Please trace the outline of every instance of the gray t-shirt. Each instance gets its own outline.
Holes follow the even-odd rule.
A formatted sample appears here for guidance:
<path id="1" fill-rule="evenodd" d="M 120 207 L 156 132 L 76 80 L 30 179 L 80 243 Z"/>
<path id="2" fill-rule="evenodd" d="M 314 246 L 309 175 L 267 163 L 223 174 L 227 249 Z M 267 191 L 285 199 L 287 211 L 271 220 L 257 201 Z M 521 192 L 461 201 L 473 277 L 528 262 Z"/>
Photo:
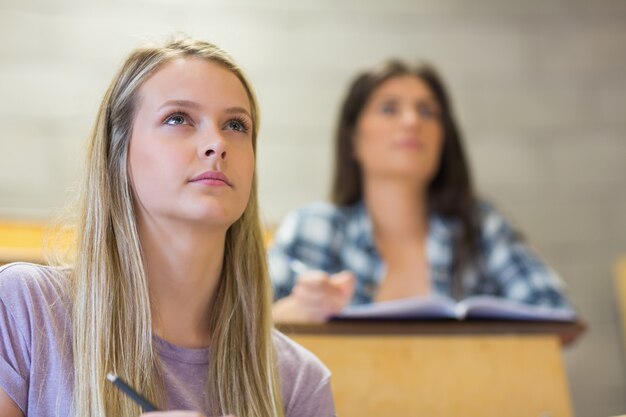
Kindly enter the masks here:
<path id="1" fill-rule="evenodd" d="M 0 386 L 15 402 L 26 416 L 47 417 L 70 416 L 73 387 L 73 368 L 71 338 L 71 304 L 68 293 L 68 269 L 41 266 L 25 263 L 15 263 L 0 267 Z M 278 357 L 285 416 L 291 417 L 325 417 L 335 415 L 330 385 L 330 372 L 314 355 L 275 330 L 273 337 Z M 192 349 L 180 347 L 154 336 L 156 350 L 163 370 L 168 408 L 209 412 L 205 389 L 208 377 L 209 349 Z"/>

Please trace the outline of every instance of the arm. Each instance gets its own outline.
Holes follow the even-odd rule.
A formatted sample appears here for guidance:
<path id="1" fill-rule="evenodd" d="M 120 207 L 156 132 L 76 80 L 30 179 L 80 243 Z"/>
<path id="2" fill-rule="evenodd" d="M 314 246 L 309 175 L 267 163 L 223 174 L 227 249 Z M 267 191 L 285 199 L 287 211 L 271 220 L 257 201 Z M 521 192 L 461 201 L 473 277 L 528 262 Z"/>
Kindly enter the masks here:
<path id="1" fill-rule="evenodd" d="M 275 301 L 283 298 L 291 294 L 296 280 L 296 274 L 294 270 L 291 266 L 291 260 L 296 258 L 299 241 L 300 216 L 298 212 L 293 212 L 288 215 L 280 225 L 276 231 L 273 243 L 268 252 L 268 264 Z"/>
<path id="2" fill-rule="evenodd" d="M 2 388 L 0 388 L 0 415 L 4 417 L 24 417 L 24 415 L 16 404 Z"/>
<path id="3" fill-rule="evenodd" d="M 482 245 L 484 257 L 485 278 L 495 284 L 503 297 L 509 299 L 527 304 L 547 307 L 573 309 L 565 294 L 565 287 L 560 278 L 553 270 L 540 260 L 530 248 L 526 245 L 521 237 L 503 217 L 490 207 L 486 207 L 481 218 Z"/>
<path id="4" fill-rule="evenodd" d="M 352 273 L 345 271 L 333 274 L 340 266 L 336 259 L 341 235 L 341 222 L 337 209 L 328 205 L 314 204 L 289 214 L 276 232 L 274 244 L 269 252 L 269 267 L 276 301 L 273 308 L 273 317 L 276 322 L 324 322 L 345 307 L 351 299 L 354 291 L 355 278 Z M 296 260 L 301 267 L 293 267 Z"/>
<path id="5" fill-rule="evenodd" d="M 20 302 L 14 302 L 20 300 L 20 276 L 12 274 L 13 268 L 7 267 L 0 269 L 0 416 L 23 417 L 22 409 L 27 409 L 28 405 L 27 401 L 29 388 L 28 383 L 30 364 L 30 356 L 31 346 L 23 330 L 28 324 L 27 320 L 17 321 L 14 315 L 17 312 L 25 312 Z M 13 303 L 7 303 L 7 301 L 14 301 Z"/>

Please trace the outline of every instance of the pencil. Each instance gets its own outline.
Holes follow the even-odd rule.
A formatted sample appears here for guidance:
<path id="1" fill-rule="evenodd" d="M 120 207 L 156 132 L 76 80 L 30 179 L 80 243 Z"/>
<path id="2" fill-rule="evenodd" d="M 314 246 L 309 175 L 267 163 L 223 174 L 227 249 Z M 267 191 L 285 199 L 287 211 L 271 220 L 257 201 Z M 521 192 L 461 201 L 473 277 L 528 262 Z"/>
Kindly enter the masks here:
<path id="1" fill-rule="evenodd" d="M 136 403 L 142 408 L 143 412 L 158 411 L 160 410 L 129 386 L 126 382 L 116 375 L 111 373 L 107 373 L 107 379 L 123 392 L 127 395 Z"/>
<path id="2" fill-rule="evenodd" d="M 290 268 L 298 275 L 302 274 L 307 271 L 311 269 L 306 264 L 301 261 L 297 259 L 290 259 L 289 264 Z"/>

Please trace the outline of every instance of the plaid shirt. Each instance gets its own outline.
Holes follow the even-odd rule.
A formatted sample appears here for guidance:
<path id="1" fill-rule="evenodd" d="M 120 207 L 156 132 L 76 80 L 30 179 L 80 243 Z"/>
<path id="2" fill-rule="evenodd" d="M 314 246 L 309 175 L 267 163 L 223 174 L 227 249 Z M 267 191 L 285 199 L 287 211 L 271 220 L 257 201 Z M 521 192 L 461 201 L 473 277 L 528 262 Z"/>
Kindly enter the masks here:
<path id="1" fill-rule="evenodd" d="M 356 290 L 350 304 L 362 304 L 372 302 L 384 274 L 384 263 L 379 255 L 374 242 L 372 221 L 363 202 L 347 207 L 339 207 L 326 203 L 317 202 L 305 206 L 289 214 L 277 230 L 273 245 L 269 252 L 269 265 L 276 299 L 288 296 L 293 288 L 296 276 L 294 258 L 309 268 L 334 273 L 344 270 L 351 270 L 357 278 Z M 481 295 L 492 295 L 532 305 L 572 309 L 564 294 L 564 288 L 559 276 L 536 257 L 511 226 L 495 209 L 485 202 L 478 202 L 477 206 L 480 223 L 480 234 L 481 268 L 469 267 L 463 272 L 464 296 Z M 434 293 L 451 297 L 452 255 L 455 232 L 458 228 L 456 221 L 434 214 L 430 216 L 426 249 Z"/>

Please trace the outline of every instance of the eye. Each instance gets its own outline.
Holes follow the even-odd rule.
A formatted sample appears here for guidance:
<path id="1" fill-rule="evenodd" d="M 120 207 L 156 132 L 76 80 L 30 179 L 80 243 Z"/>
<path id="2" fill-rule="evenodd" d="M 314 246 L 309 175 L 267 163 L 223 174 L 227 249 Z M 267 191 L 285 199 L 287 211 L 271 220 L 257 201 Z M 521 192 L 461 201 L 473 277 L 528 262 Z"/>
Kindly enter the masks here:
<path id="1" fill-rule="evenodd" d="M 163 122 L 164 124 L 173 126 L 178 125 L 190 125 L 191 121 L 190 116 L 183 112 L 176 112 L 166 117 L 164 121 Z"/>
<path id="2" fill-rule="evenodd" d="M 380 112 L 387 115 L 392 115 L 397 113 L 397 106 L 395 102 L 384 102 L 380 107 Z"/>
<path id="3" fill-rule="evenodd" d="M 421 117 L 425 119 L 438 119 L 440 115 L 440 114 L 439 110 L 435 107 L 435 105 L 427 103 L 421 103 L 417 105 L 417 111 L 420 116 Z"/>
<path id="4" fill-rule="evenodd" d="M 247 133 L 249 130 L 249 124 L 246 120 L 242 118 L 237 117 L 230 120 L 226 123 L 225 128 L 228 130 L 232 130 L 244 133 Z"/>

